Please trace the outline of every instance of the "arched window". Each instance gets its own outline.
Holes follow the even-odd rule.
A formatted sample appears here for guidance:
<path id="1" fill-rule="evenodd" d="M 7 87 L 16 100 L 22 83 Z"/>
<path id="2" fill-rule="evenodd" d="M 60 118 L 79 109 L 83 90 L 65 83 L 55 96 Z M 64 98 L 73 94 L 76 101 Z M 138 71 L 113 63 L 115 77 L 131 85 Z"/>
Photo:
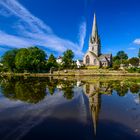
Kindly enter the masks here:
<path id="1" fill-rule="evenodd" d="M 90 64 L 90 59 L 88 55 L 86 57 L 86 64 Z"/>
<path id="2" fill-rule="evenodd" d="M 94 65 L 98 64 L 97 63 L 96 59 L 94 59 Z"/>

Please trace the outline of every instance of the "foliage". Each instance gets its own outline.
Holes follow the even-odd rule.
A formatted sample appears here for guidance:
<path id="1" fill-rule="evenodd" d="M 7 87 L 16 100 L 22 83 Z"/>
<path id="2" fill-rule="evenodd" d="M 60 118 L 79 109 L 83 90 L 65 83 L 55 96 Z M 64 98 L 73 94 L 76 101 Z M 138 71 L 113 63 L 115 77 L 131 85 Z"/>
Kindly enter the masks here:
<path id="1" fill-rule="evenodd" d="M 19 50 L 16 56 L 15 61 L 16 67 L 19 72 L 25 72 L 23 71 L 32 72 L 39 72 L 43 69 L 45 68 L 45 64 L 46 56 L 44 51 L 36 47 L 31 47 L 29 48 L 24 48 Z"/>
<path id="2" fill-rule="evenodd" d="M 15 59 L 16 55 L 18 52 L 18 50 L 17 49 L 13 49 L 13 50 L 8 51 L 2 56 L 2 60 L 1 61 L 3 64 L 4 69 L 6 70 L 7 68 L 7 71 L 12 71 L 12 73 L 15 69 Z"/>
<path id="3" fill-rule="evenodd" d="M 5 81 L 1 82 L 1 86 L 2 92 L 6 97 L 12 100 L 20 100 L 24 102 L 35 104 L 42 100 L 43 100 L 46 95 L 46 84 L 43 82 L 38 81 L 40 80 L 36 80 L 20 78 L 17 79 L 13 77 L 10 79 L 5 79 L 3 80 Z"/>
<path id="4" fill-rule="evenodd" d="M 138 58 L 140 58 L 140 49 L 139 47 Z"/>
<path id="5" fill-rule="evenodd" d="M 113 61 L 113 68 L 114 70 L 118 70 L 120 68 L 120 64 L 121 64 L 120 60 L 115 59 L 117 60 Z"/>
<path id="6" fill-rule="evenodd" d="M 140 68 L 132 67 L 130 68 L 129 68 L 126 70 L 130 73 L 136 73 L 134 72 L 140 73 Z"/>
<path id="7" fill-rule="evenodd" d="M 119 60 L 124 60 L 122 59 L 127 60 L 128 59 L 128 55 L 123 51 L 119 51 L 116 56 Z"/>
<path id="8" fill-rule="evenodd" d="M 131 83 L 130 90 L 132 93 L 137 93 L 135 94 L 139 93 L 140 86 L 136 83 L 133 83 L 132 85 Z"/>
<path id="9" fill-rule="evenodd" d="M 128 55 L 123 51 L 119 51 L 116 56 L 113 57 L 113 69 L 116 70 L 120 68 L 120 64 L 125 64 L 123 65 L 128 66 L 129 62 L 128 61 Z"/>
<path id="10" fill-rule="evenodd" d="M 47 69 L 50 70 L 52 68 L 58 68 L 58 63 L 57 65 L 56 59 L 53 54 L 51 54 L 47 62 Z"/>
<path id="11" fill-rule="evenodd" d="M 129 63 L 133 66 L 139 66 L 139 58 L 135 57 L 134 57 L 130 59 L 129 58 Z"/>
<path id="12" fill-rule="evenodd" d="M 74 54 L 72 50 L 68 50 L 63 53 L 62 63 L 64 64 L 62 64 L 63 68 L 72 68 L 73 66 L 73 62 Z"/>
<path id="13" fill-rule="evenodd" d="M 74 92 L 73 89 L 74 87 L 73 83 L 69 81 L 65 81 L 63 84 L 62 91 L 63 89 L 64 95 L 63 95 L 67 100 L 71 100 L 74 96 Z"/>

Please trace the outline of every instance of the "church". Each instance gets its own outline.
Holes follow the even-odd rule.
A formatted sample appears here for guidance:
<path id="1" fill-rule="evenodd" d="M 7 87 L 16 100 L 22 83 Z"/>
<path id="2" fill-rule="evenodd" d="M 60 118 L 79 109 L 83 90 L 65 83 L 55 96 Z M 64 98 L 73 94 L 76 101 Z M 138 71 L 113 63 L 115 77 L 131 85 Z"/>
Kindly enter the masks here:
<path id="1" fill-rule="evenodd" d="M 112 65 L 112 54 L 102 54 L 101 51 L 101 43 L 100 38 L 98 34 L 98 30 L 96 20 L 96 16 L 94 13 L 94 18 L 93 23 L 92 32 L 91 36 L 89 40 L 89 46 L 88 50 L 84 56 L 83 60 L 83 64 L 86 66 L 91 66 L 104 67 L 108 67 Z"/>

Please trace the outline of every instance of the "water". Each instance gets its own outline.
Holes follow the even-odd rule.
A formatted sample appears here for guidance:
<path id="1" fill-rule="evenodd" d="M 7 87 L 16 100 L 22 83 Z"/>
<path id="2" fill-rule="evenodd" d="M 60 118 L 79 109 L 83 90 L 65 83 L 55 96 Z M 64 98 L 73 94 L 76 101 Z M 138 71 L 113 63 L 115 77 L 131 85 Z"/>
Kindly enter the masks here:
<path id="1" fill-rule="evenodd" d="M 70 77 L 66 78 L 62 77 L 35 78 L 19 77 L 11 77 L 7 78 L 0 78 L 0 140 L 61 140 L 132 140 L 140 140 L 140 79 L 128 78 L 123 78 L 119 79 L 118 77 L 113 78 L 105 77 L 86 77 L 74 78 Z"/>

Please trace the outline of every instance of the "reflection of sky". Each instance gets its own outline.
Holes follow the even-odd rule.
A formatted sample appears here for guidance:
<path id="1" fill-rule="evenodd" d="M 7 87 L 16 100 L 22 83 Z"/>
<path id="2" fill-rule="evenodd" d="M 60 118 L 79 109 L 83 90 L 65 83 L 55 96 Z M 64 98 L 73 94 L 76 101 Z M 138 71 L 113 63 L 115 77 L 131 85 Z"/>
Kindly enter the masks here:
<path id="1" fill-rule="evenodd" d="M 87 119 L 87 115 L 85 102 L 85 98 L 84 94 L 81 94 L 82 90 L 82 88 L 78 88 L 78 91 L 76 88 L 74 91 L 74 97 L 73 99 L 69 101 L 64 98 L 62 92 L 58 92 L 53 95 L 54 96 L 48 95 L 42 100 L 42 101 L 37 104 L 28 104 L 23 102 L 17 101 L 12 101 L 2 96 L 0 98 L 0 125 L 2 126 L 0 129 L 0 135 L 6 139 L 13 138 L 14 140 L 16 136 L 17 139 L 19 139 L 25 135 L 33 128 L 41 123 L 47 118 L 49 117 L 54 118 L 61 120 L 75 120 L 82 123 L 86 123 Z"/>
<path id="2" fill-rule="evenodd" d="M 102 107 L 100 115 L 100 120 L 105 120 L 114 121 L 130 128 L 134 131 L 132 132 L 138 131 L 136 132 L 140 134 L 140 104 L 137 104 L 135 101 L 137 97 L 138 100 L 138 95 L 132 94 L 131 95 L 130 91 L 123 97 L 118 96 L 114 90 L 113 95 L 114 96 L 107 96 L 103 95 L 102 100 Z"/>
<path id="3" fill-rule="evenodd" d="M 87 97 L 83 92 L 82 87 L 76 87 L 72 90 L 74 90 L 74 96 L 72 100 L 68 100 L 63 96 L 63 92 L 59 90 L 55 90 L 55 93 L 52 95 L 48 94 L 43 100 L 36 104 L 31 104 L 22 102 L 18 100 L 17 101 L 11 100 L 7 98 L 0 94 L 0 133 L 1 139 L 7 139 L 14 140 L 23 138 L 25 136 L 35 128 L 40 128 L 41 125 L 46 123 L 46 121 L 50 119 L 57 120 L 60 122 L 67 122 L 74 123 L 75 128 L 78 122 L 84 126 L 83 132 L 87 127 L 91 123 L 91 119 L 89 115 L 89 106 Z M 116 124 L 121 124 L 119 125 L 124 126 L 131 129 L 130 133 L 140 134 L 140 105 L 136 102 L 138 99 L 138 94 L 131 94 L 130 91 L 123 97 L 117 95 L 116 91 L 113 91 L 113 96 L 102 95 L 101 100 L 101 107 L 99 115 L 99 119 L 98 121 L 99 125 L 97 128 L 97 133 L 103 131 L 101 126 L 102 122 L 113 122 L 112 126 Z M 123 130 L 118 128 L 117 130 L 128 133 L 127 130 Z M 110 132 L 111 134 L 111 129 Z"/>

